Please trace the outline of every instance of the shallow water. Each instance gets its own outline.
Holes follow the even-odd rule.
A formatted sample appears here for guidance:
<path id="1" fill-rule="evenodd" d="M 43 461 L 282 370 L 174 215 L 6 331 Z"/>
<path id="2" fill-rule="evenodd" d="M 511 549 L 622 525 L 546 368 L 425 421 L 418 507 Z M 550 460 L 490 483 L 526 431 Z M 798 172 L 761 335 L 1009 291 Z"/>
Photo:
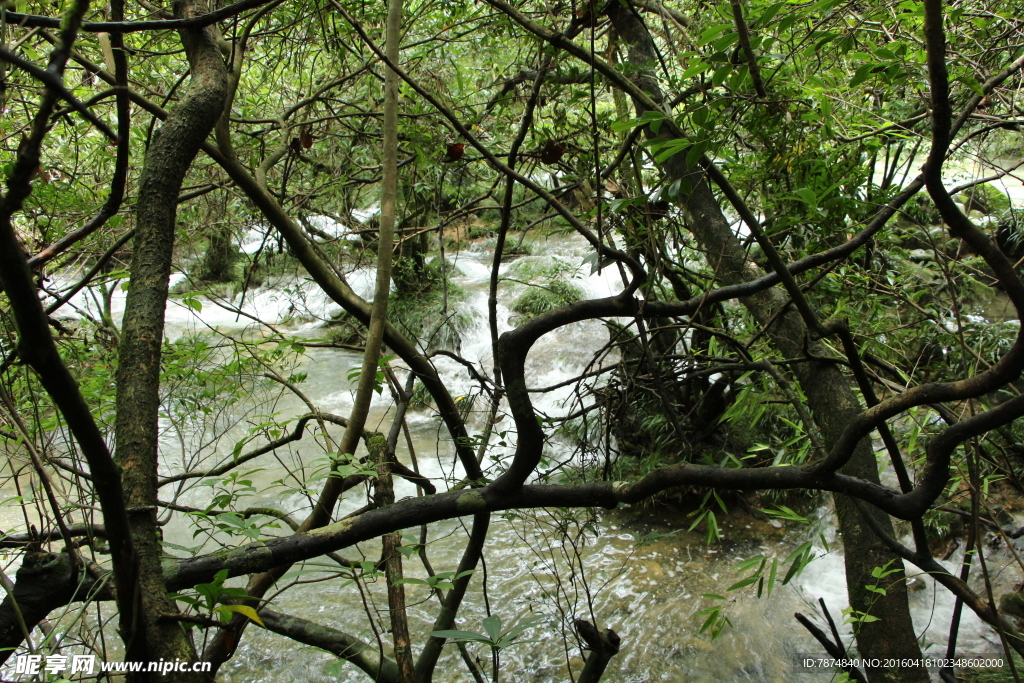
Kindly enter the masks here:
<path id="1" fill-rule="evenodd" d="M 832 680 L 831 672 L 802 673 L 795 668 L 798 653 L 821 653 L 820 647 L 793 618 L 794 611 L 817 616 L 817 599 L 822 596 L 838 622 L 846 603 L 843 565 L 828 506 L 821 508 L 815 527 L 784 529 L 739 512 L 722 521 L 723 541 L 709 546 L 701 534 L 685 532 L 692 520 L 665 509 L 576 512 L 576 523 L 562 524 L 545 511 L 493 516 L 486 557 L 460 613 L 459 628 L 477 631 L 487 611 L 482 585 L 485 571 L 489 609 L 507 624 L 533 615 L 545 620 L 502 654 L 504 680 L 567 681 L 566 660 L 578 674 L 581 653 L 570 624 L 581 617 L 617 631 L 623 642 L 605 680 L 638 683 L 642 681 L 743 681 Z M 221 672 L 222 681 L 364 681 L 367 676 L 329 655 L 252 627 L 235 657 Z M 332 570 L 322 561 L 305 565 L 296 585 L 272 601 L 276 609 L 333 626 L 371 642 L 375 640 L 358 587 L 312 581 Z M 550 386 L 581 373 L 608 337 L 600 322 L 570 325 L 541 339 L 529 355 L 527 382 L 532 387 Z M 729 594 L 725 589 L 742 577 L 734 568 L 737 562 L 759 554 L 784 558 L 795 546 L 821 533 L 830 545 L 799 577 L 767 598 L 754 598 L 752 587 Z M 490 253 L 480 248 L 450 255 L 467 298 L 459 306 L 473 317 L 460 345 L 462 356 L 488 370 L 491 366 L 489 334 L 484 316 Z M 309 349 L 297 370 L 308 373 L 301 390 L 325 412 L 346 415 L 353 404 L 347 373 L 361 361 L 355 353 L 333 349 Z M 325 333 L 313 319 L 327 317 L 338 308 L 305 282 L 278 284 L 305 291 L 305 309 L 297 309 L 280 288 L 249 292 L 244 308 L 272 322 L 283 322 L 292 334 L 315 338 Z M 613 295 L 620 283 L 616 270 L 593 273 L 581 262 L 587 250 L 580 237 L 561 237 L 533 243 L 535 256 L 502 266 L 503 274 L 522 272 L 525 264 L 579 269 L 573 280 L 590 297 Z M 429 410 L 408 416 L 420 467 L 426 476 L 451 482 L 461 476 L 445 432 Z M 953 600 L 924 576 L 923 589 L 911 593 L 914 622 L 930 656 L 943 652 Z M 212 331 L 239 334 L 252 322 L 205 299 L 201 314 L 174 302 L 168 309 L 168 337 Z M 321 452 L 306 436 L 277 459 L 267 454 L 249 464 L 253 486 L 260 491 L 298 466 L 311 467 Z M 431 526 L 427 553 L 436 571 L 450 571 L 457 565 L 467 533 L 460 520 Z M 407 586 L 413 642 L 418 644 L 429 630 L 437 604 L 423 586 Z M 968 611 L 961 626 L 960 652 L 998 652 L 997 639 Z M 272 505 L 300 516 L 309 503 L 302 495 L 276 492 L 248 495 L 239 505 Z M 564 415 L 579 408 L 570 387 L 533 396 L 537 408 L 549 416 Z M 455 396 L 469 395 L 475 386 L 464 367 L 449 359 L 439 357 L 435 363 Z M 722 603 L 731 624 L 716 641 L 699 632 L 705 618 L 696 613 Z M 988 560 L 1003 590 L 1022 576 L 1012 559 L 995 552 Z M 363 586 L 379 631 L 386 629 L 386 602 L 380 581 Z M 499 306 L 499 332 L 512 328 L 510 304 L 524 287 L 513 283 L 503 289 Z M 437 680 L 468 681 L 464 666 L 448 647 Z M 307 412 L 302 402 L 289 393 L 265 406 L 281 418 Z M 386 393 L 375 399 L 368 426 L 386 430 L 392 403 Z M 179 519 L 165 529 L 166 540 L 186 547 L 201 543 Z M 183 453 L 169 431 L 165 446 L 164 474 L 180 471 Z M 211 491 L 203 485 L 184 492 L 179 502 L 203 506 Z M 369 544 L 340 553 L 350 559 L 377 558 L 379 546 Z M 340 508 L 343 514 L 363 506 L 366 497 L 357 490 L 347 496 Z M 356 290 L 367 294 L 373 273 L 365 268 L 354 275 Z M 423 566 L 414 558 L 405 562 L 407 577 L 424 578 Z M 511 445 L 490 450 L 485 467 L 511 454 Z M 568 448 L 554 440 L 549 447 L 552 461 L 570 456 Z M 246 433 L 244 423 L 234 427 L 221 454 Z M 396 497 L 415 495 L 413 486 L 397 480 Z M 640 547 L 636 540 L 652 534 L 665 534 Z M 486 662 L 490 655 L 477 645 L 470 649 Z M 399 457 L 409 463 L 407 448 L 400 439 Z M 124 308 L 120 293 L 113 302 L 116 315 Z M 726 596 L 724 602 L 702 596 L 712 593 Z M 480 430 L 479 415 L 469 423 Z M 511 428 L 507 417 L 497 428 Z M 841 627 L 849 643 L 849 626 Z"/>
<path id="2" fill-rule="evenodd" d="M 595 514 L 577 558 L 550 529 L 554 518 L 544 515 L 507 520 L 496 514 L 490 530 L 487 556 L 487 592 L 492 612 L 507 624 L 530 615 L 543 615 L 546 621 L 523 636 L 531 641 L 502 653 L 507 680 L 565 681 L 567 652 L 577 674 L 581 660 L 570 624 L 580 616 L 613 628 L 622 637 L 622 651 L 612 661 L 607 681 L 752 681 L 831 680 L 828 672 L 804 673 L 795 668 L 798 653 L 820 653 L 820 647 L 793 618 L 794 611 L 817 616 L 817 598 L 823 597 L 838 622 L 846 605 L 844 568 L 832 524 L 823 520 L 814 531 L 780 529 L 740 513 L 723 522 L 723 542 L 708 547 L 702 534 L 683 532 L 693 520 L 666 511 L 643 514 L 622 510 Z M 347 664 L 338 671 L 333 657 L 252 628 L 243 647 L 223 673 L 224 681 L 273 680 L 364 680 L 366 676 Z M 733 566 L 757 553 L 784 558 L 795 546 L 819 532 L 833 545 L 788 586 L 778 586 L 771 598 L 756 599 L 751 588 L 726 594 L 726 614 L 732 624 L 715 642 L 699 631 L 704 618 L 696 613 L 720 603 L 702 595 L 720 593 L 740 578 Z M 579 374 L 608 335 L 599 324 L 572 325 L 542 339 L 529 354 L 528 385 L 546 387 Z M 279 610 L 331 624 L 373 642 L 364 607 L 354 587 L 323 591 L 318 583 L 294 587 L 279 599 Z M 305 391 L 326 411 L 345 415 L 351 406 L 351 389 L 342 378 L 360 360 L 352 353 L 318 349 L 307 353 Z M 953 600 L 924 576 L 924 588 L 911 594 L 915 625 L 930 646 L 927 653 L 943 652 Z M 410 424 L 421 467 L 428 476 L 460 476 L 436 419 L 426 411 L 411 414 Z M 462 275 L 455 280 L 466 292 L 465 310 L 477 312 L 485 309 L 490 254 L 482 250 L 450 257 Z M 428 554 L 437 572 L 456 567 L 466 533 L 460 522 L 432 526 Z M 489 336 L 482 314 L 478 313 L 462 338 L 461 355 L 487 369 L 491 364 Z M 548 240 L 528 259 L 541 265 L 556 258 L 575 267 L 586 252 L 580 239 L 571 237 Z M 414 643 L 430 629 L 436 606 L 422 586 L 409 586 L 410 613 Z M 961 652 L 993 652 L 993 638 L 973 615 L 966 614 L 959 641 Z M 479 630 L 484 611 L 481 570 L 460 614 L 460 629 Z M 616 271 L 591 274 L 585 265 L 576 281 L 590 297 L 611 295 L 619 283 Z M 460 364 L 438 357 L 437 365 L 456 396 L 472 391 L 473 382 Z M 569 388 L 533 397 L 539 409 L 552 416 L 571 411 Z M 442 666 L 445 681 L 471 680 L 450 646 Z M 499 333 L 511 328 L 509 305 L 523 287 L 509 286 L 499 304 Z M 386 601 L 380 585 L 368 586 L 382 631 L 386 629 Z M 386 427 L 389 399 L 376 400 L 370 424 Z M 677 532 L 639 548 L 635 539 L 653 532 Z M 426 576 L 415 559 L 406 562 L 407 576 Z M 413 486 L 399 481 L 396 496 L 414 495 Z M 347 500 L 342 511 L 362 506 L 362 497 Z M 492 450 L 492 459 L 508 455 L 512 448 Z M 380 553 L 376 546 L 361 549 L 368 558 Z M 489 654 L 477 645 L 474 653 L 486 661 Z M 1012 565 L 1001 575 L 1018 576 Z M 831 517 L 827 507 L 818 512 L 823 519 Z M 348 550 L 342 555 L 354 559 L 361 556 Z"/>

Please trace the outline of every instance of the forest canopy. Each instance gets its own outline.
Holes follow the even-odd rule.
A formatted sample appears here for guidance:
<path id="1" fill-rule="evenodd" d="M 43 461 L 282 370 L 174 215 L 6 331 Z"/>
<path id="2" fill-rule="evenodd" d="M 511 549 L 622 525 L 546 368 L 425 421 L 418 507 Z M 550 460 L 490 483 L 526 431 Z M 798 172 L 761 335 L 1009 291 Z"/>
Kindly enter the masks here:
<path id="1" fill-rule="evenodd" d="M 25 680 L 58 680 L 62 670 L 27 672 L 23 663 L 90 653 L 105 661 L 201 663 L 201 667 L 124 673 L 129 681 L 257 680 L 263 675 L 244 649 L 265 633 L 282 651 L 310 646 L 333 656 L 327 677 L 405 683 L 524 678 L 590 683 L 650 670 L 654 634 L 641 628 L 608 605 L 643 546 L 715 552 L 742 525 L 755 529 L 728 548 L 744 558 L 703 598 L 680 590 L 665 597 L 688 616 L 689 647 L 715 647 L 730 635 L 734 600 L 768 600 L 822 554 L 843 555 L 847 607 L 800 620 L 819 653 L 888 663 L 841 671 L 849 680 L 929 682 L 921 657 L 954 657 L 969 613 L 1014 677 L 1024 651 L 1021 547 L 1024 334 L 1021 68 L 1024 64 L 1024 7 L 1010 0 L 599 2 L 244 0 L 230 4 L 21 0 L 0 8 L 0 119 L 5 183 L 0 208 L 0 396 L 2 586 L 0 664 Z M 532 599 L 510 609 L 501 572 L 486 567 L 503 552 L 534 554 Z M 924 632 L 912 619 L 911 574 L 926 577 L 953 607 Z M 669 520 L 624 551 L 614 542 L 612 511 Z M 511 656 L 533 638 L 547 659 Z M 967 673 L 944 666 L 943 681 Z"/>

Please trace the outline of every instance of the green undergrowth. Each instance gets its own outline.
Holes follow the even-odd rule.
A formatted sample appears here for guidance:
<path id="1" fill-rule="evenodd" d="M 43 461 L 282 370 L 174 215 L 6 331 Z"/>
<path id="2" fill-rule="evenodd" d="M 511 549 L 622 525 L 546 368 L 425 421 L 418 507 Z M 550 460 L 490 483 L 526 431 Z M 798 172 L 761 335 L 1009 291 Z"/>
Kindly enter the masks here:
<path id="1" fill-rule="evenodd" d="M 1005 659 L 1005 654 L 995 655 L 993 652 L 993 657 L 1001 657 L 1004 661 L 1005 666 L 1001 668 L 975 669 L 957 669 L 957 680 L 967 683 L 1013 683 L 1017 680 Z M 1024 659 L 1014 653 L 1014 665 L 1019 675 L 1024 674 Z"/>
<path id="2" fill-rule="evenodd" d="M 577 285 L 561 280 L 554 280 L 546 285 L 535 285 L 516 299 L 512 306 L 512 310 L 525 316 L 529 319 L 569 304 L 581 301 L 583 297 L 583 292 Z"/>
<path id="3" fill-rule="evenodd" d="M 408 272 L 402 277 L 396 277 L 396 281 L 415 282 L 414 286 L 397 287 L 389 301 L 388 318 L 405 335 L 419 340 L 424 347 L 430 349 L 437 348 L 457 350 L 461 342 L 461 337 L 472 322 L 472 316 L 459 305 L 465 298 L 465 291 L 451 280 L 455 269 L 435 256 L 414 274 Z M 412 269 L 411 259 L 400 259 L 396 265 L 396 270 Z"/>
<path id="4" fill-rule="evenodd" d="M 578 275 L 578 268 L 556 257 L 534 256 L 527 256 L 512 263 L 503 279 L 507 286 L 520 287 L 521 291 L 510 308 L 521 317 L 516 322 L 521 322 L 566 305 L 580 301 L 584 298 L 583 290 L 570 280 Z"/>
<path id="5" fill-rule="evenodd" d="M 453 270 L 452 266 L 442 267 L 440 258 L 434 258 L 415 273 L 411 272 L 412 265 L 409 259 L 397 259 L 395 281 L 402 284 L 391 292 L 388 308 L 388 320 L 407 337 L 419 340 L 423 348 L 455 350 L 459 348 L 462 335 L 472 323 L 473 317 L 460 306 L 466 296 L 464 290 L 452 281 Z M 337 343 L 361 345 L 365 338 L 365 328 L 348 313 L 342 313 L 329 322 L 331 340 Z"/>

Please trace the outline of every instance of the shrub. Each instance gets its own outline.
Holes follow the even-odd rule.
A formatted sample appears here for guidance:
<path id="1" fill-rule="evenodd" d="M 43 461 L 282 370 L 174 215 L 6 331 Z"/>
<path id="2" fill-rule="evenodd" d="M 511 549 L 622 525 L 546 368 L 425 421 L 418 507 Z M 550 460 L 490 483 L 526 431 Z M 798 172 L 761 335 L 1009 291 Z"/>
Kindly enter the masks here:
<path id="1" fill-rule="evenodd" d="M 556 280 L 545 286 L 533 286 L 513 303 L 512 310 L 530 318 L 534 317 L 562 306 L 580 301 L 583 297 L 583 292 L 578 286 L 561 280 Z"/>

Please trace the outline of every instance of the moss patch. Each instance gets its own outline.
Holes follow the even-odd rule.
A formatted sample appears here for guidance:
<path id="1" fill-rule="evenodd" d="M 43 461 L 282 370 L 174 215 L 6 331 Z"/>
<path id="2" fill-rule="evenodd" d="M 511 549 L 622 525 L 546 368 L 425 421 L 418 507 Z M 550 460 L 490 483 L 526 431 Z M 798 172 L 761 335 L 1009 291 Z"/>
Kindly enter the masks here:
<path id="1" fill-rule="evenodd" d="M 513 303 L 512 310 L 530 318 L 572 303 L 582 300 L 583 292 L 579 287 L 568 282 L 560 280 L 553 280 L 549 284 L 533 286 Z"/>

